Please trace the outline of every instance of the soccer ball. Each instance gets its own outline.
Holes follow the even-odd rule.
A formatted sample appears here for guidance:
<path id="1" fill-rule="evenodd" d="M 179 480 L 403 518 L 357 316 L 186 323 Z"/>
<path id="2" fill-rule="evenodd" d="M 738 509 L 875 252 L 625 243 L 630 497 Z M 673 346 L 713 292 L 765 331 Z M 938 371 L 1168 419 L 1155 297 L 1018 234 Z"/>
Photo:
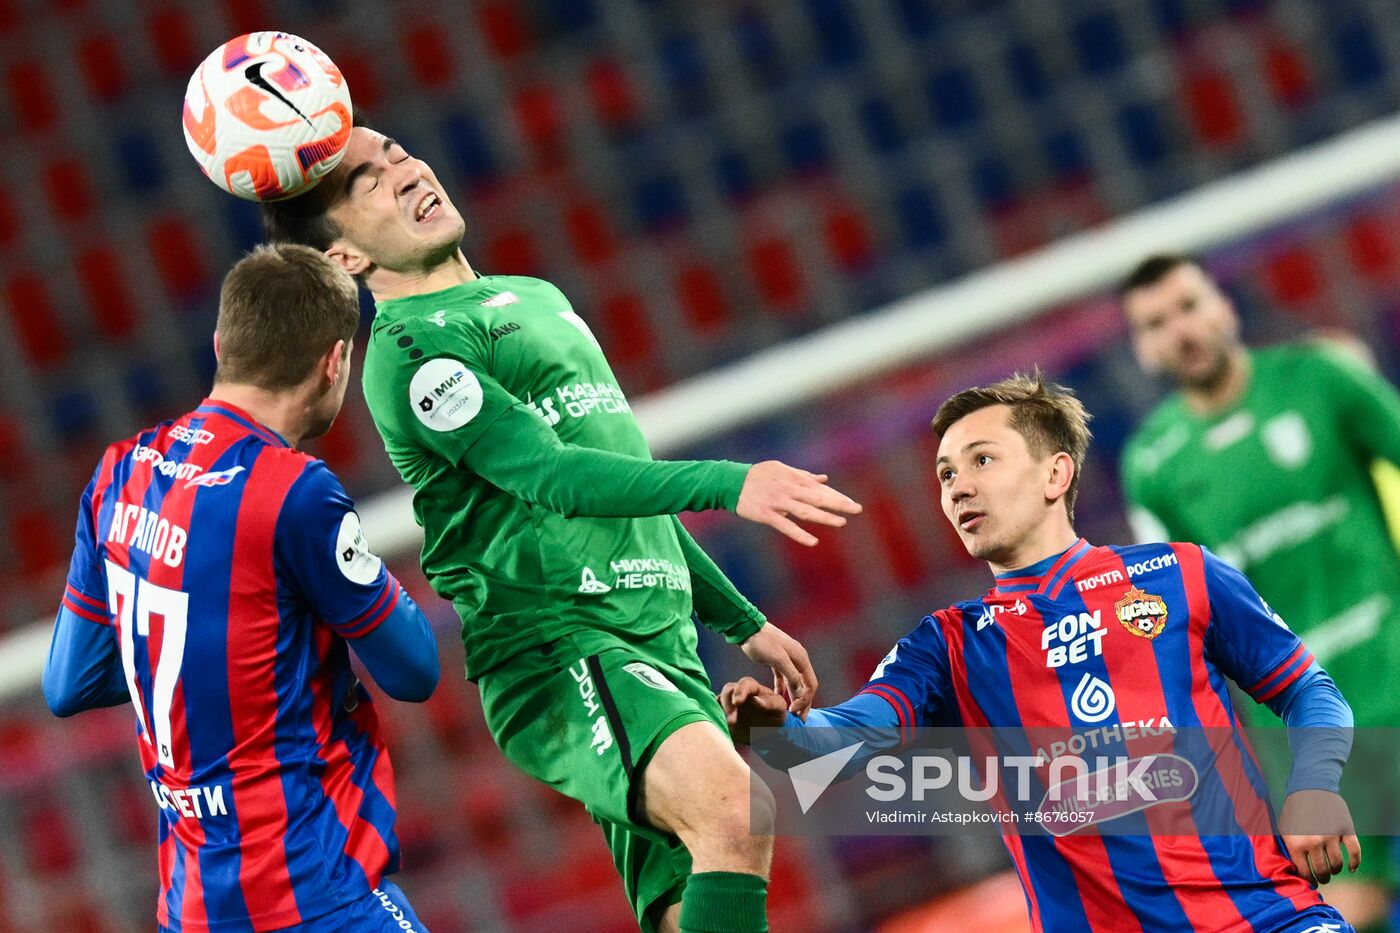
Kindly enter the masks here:
<path id="1" fill-rule="evenodd" d="M 239 36 L 216 48 L 195 71 L 188 84 L 183 105 L 183 129 L 187 146 L 205 174 L 219 187 L 239 197 L 256 201 L 279 200 L 307 190 L 338 164 L 346 149 L 352 128 L 350 95 L 342 74 L 332 60 L 308 41 L 287 33 L 265 31 Z"/>

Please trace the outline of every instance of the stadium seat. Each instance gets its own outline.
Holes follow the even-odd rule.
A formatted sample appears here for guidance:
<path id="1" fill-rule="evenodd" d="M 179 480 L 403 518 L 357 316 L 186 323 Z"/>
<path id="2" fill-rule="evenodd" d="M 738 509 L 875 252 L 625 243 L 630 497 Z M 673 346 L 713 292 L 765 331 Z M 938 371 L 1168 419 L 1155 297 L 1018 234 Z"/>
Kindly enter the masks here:
<path id="1" fill-rule="evenodd" d="M 729 325 L 732 310 L 720 276 L 713 267 L 700 261 L 694 261 L 678 270 L 675 276 L 675 287 L 678 303 L 685 317 L 694 331 L 705 334 L 721 331 Z"/>
<path id="2" fill-rule="evenodd" d="M 1084 74 L 1092 78 L 1104 78 L 1121 68 L 1128 60 L 1128 50 L 1119 21 L 1112 11 L 1105 9 L 1088 14 L 1072 24 L 1070 31 L 1073 45 Z"/>
<path id="3" fill-rule="evenodd" d="M 677 113 L 687 117 L 698 116 L 713 109 L 713 101 L 708 87 L 704 54 L 696 37 L 690 33 L 676 33 L 661 39 L 658 50 L 659 63 L 668 87 L 671 100 Z"/>
<path id="4" fill-rule="evenodd" d="M 115 39 L 109 34 L 93 34 L 85 37 L 79 41 L 75 53 L 83 77 L 93 98 L 100 103 L 108 104 L 117 100 L 126 92 L 128 85 L 124 61 Z"/>
<path id="5" fill-rule="evenodd" d="M 1377 285 L 1392 285 L 1396 280 L 1397 262 L 1400 258 L 1394 234 L 1385 221 L 1373 214 L 1364 214 L 1350 221 L 1343 234 L 1348 255 L 1354 268 L 1366 279 Z"/>
<path id="6" fill-rule="evenodd" d="M 795 314 L 807 300 L 807 291 L 801 267 L 789 243 L 780 237 L 773 235 L 761 236 L 749 244 L 745 252 L 749 269 L 760 295 L 767 305 L 775 310 Z"/>
<path id="7" fill-rule="evenodd" d="M 478 30 L 485 40 L 489 50 L 501 59 L 514 59 L 529 49 L 533 40 L 526 22 L 518 5 L 510 0 L 488 0 L 475 6 Z"/>
<path id="8" fill-rule="evenodd" d="M 1304 247 L 1288 248 L 1274 256 L 1267 264 L 1265 275 L 1273 299 L 1286 306 L 1297 306 L 1313 302 L 1321 296 L 1324 286 L 1324 277 L 1315 255 Z"/>
<path id="9" fill-rule="evenodd" d="M 207 51 L 197 46 L 190 21 L 190 12 L 178 4 L 167 2 L 155 7 L 150 13 L 146 28 L 146 38 L 155 55 L 157 62 L 165 76 L 185 81 Z"/>
<path id="10" fill-rule="evenodd" d="M 982 117 L 982 106 L 969 71 L 958 67 L 949 67 L 935 72 L 926 80 L 925 91 L 934 122 L 941 130 L 952 130 L 966 128 Z"/>
<path id="11" fill-rule="evenodd" d="M 526 275 L 536 275 L 541 271 L 540 252 L 532 232 L 522 227 L 508 227 L 499 224 L 483 250 L 483 268 L 487 270 L 509 270 L 511 274 Z"/>
<path id="12" fill-rule="evenodd" d="M 109 341 L 118 342 L 132 335 L 137 324 L 139 311 L 128 283 L 124 265 L 111 247 L 103 244 L 84 249 L 76 259 L 76 277 L 83 293 L 89 314 L 95 324 L 97 333 Z"/>
<path id="13" fill-rule="evenodd" d="M 34 133 L 48 129 L 58 122 L 59 114 L 58 106 L 48 79 L 49 70 L 38 62 L 27 60 L 11 64 L 6 76 L 8 94 L 11 110 L 15 115 L 21 130 L 28 133 Z"/>
<path id="14" fill-rule="evenodd" d="M 1116 122 L 1126 149 L 1133 160 L 1146 167 L 1154 166 L 1167 155 L 1169 147 L 1167 131 L 1163 125 L 1159 112 L 1150 104 L 1143 102 L 1132 102 L 1120 109 Z"/>
<path id="15" fill-rule="evenodd" d="M 441 122 L 441 136 L 463 182 L 472 187 L 491 182 L 499 175 L 500 169 L 487 124 L 472 111 L 448 112 Z"/>
<path id="16" fill-rule="evenodd" d="M 830 145 L 825 131 L 819 123 L 809 117 L 802 116 L 787 125 L 779 134 L 780 148 L 791 172 L 796 178 L 803 178 L 822 171 L 830 165 L 831 157 Z"/>
<path id="17" fill-rule="evenodd" d="M 756 80 L 766 88 L 773 88 L 782 82 L 787 74 L 781 56 L 780 45 L 769 22 L 758 7 L 746 5 L 739 10 L 732 22 L 734 40 L 741 56 Z"/>
<path id="18" fill-rule="evenodd" d="M 69 339 L 46 284 L 38 275 L 21 274 L 14 277 L 5 285 L 4 294 L 10 315 L 11 325 L 23 353 L 32 367 L 41 369 L 51 366 L 66 357 L 69 349 Z"/>
<path id="19" fill-rule="evenodd" d="M 664 166 L 656 171 L 641 178 L 632 193 L 633 209 L 639 224 L 648 232 L 654 234 L 673 229 L 687 222 L 690 216 L 690 208 L 682 180 L 672 171 Z"/>
<path id="20" fill-rule="evenodd" d="M 612 228 L 605 208 L 595 201 L 579 199 L 563 208 L 563 227 L 575 254 L 582 263 L 595 266 L 606 263 L 616 255 L 618 248 L 617 237 Z"/>
<path id="21" fill-rule="evenodd" d="M 1283 106 L 1291 110 L 1301 107 L 1313 101 L 1313 82 L 1306 59 L 1298 50 L 1279 38 L 1270 38 L 1263 51 L 1263 70 L 1274 98 Z"/>
<path id="22" fill-rule="evenodd" d="M 873 151 L 880 154 L 886 154 L 896 151 L 905 145 L 906 136 L 895 112 L 885 96 L 871 95 L 861 102 L 858 108 L 858 121 Z"/>
<path id="23" fill-rule="evenodd" d="M 941 245 L 949 235 L 949 225 L 932 192 L 923 186 L 910 186 L 897 193 L 894 200 L 895 211 L 904 233 L 904 244 L 911 250 L 921 251 Z"/>
<path id="24" fill-rule="evenodd" d="M 741 202 L 748 200 L 757 193 L 757 184 L 747 157 L 741 149 L 720 149 L 714 164 L 714 170 L 720 190 L 730 201 Z"/>
<path id="25" fill-rule="evenodd" d="M 67 156 L 62 156 L 49 162 L 43 171 L 43 184 L 53 214 L 63 220 L 71 222 L 81 221 L 89 216 L 95 203 L 93 192 L 82 163 L 78 159 Z"/>
<path id="26" fill-rule="evenodd" d="M 863 59 L 866 51 L 866 40 L 849 7 L 847 0 L 806 0 L 804 6 L 814 35 L 821 60 L 828 68 L 839 69 L 855 64 Z"/>
<path id="27" fill-rule="evenodd" d="M 1340 75 L 1347 85 L 1353 88 L 1369 88 L 1385 78 L 1387 71 L 1384 53 L 1378 44 L 1374 24 L 1367 19 L 1355 14 L 1341 15 L 1332 25 L 1332 41 L 1335 65 Z"/>
<path id="28" fill-rule="evenodd" d="M 827 205 L 822 222 L 824 243 L 830 256 L 837 267 L 847 273 L 859 273 L 869 270 L 878 255 L 873 230 L 852 203 L 832 203 Z"/>
<path id="29" fill-rule="evenodd" d="M 1017 43 L 1007 47 L 1005 63 L 1014 87 L 1023 99 L 1029 102 L 1038 102 L 1048 98 L 1054 86 L 1035 48 L 1027 43 Z"/>
<path id="30" fill-rule="evenodd" d="M 634 128 L 641 118 L 638 96 L 629 74 L 615 59 L 604 57 L 591 61 L 585 69 L 584 80 L 597 122 L 613 133 L 620 133 Z"/>
<path id="31" fill-rule="evenodd" d="M 456 71 L 453 49 L 440 27 L 431 21 L 405 24 L 401 45 L 403 49 L 402 61 L 407 62 L 419 84 L 429 88 L 441 88 L 452 80 Z"/>
<path id="32" fill-rule="evenodd" d="M 163 149 L 157 142 L 152 132 L 145 129 L 134 129 L 120 135 L 115 142 L 117 159 L 122 171 L 125 188 L 133 195 L 147 195 L 162 188 L 166 182 L 167 169 L 162 154 Z"/>
<path id="33" fill-rule="evenodd" d="M 213 291 L 214 283 L 207 269 L 195 230 L 182 218 L 172 215 L 165 215 L 155 219 L 147 228 L 148 252 L 158 276 L 170 298 L 180 305 L 190 305 Z"/>
<path id="34" fill-rule="evenodd" d="M 1230 148 L 1240 143 L 1244 130 L 1244 119 L 1230 77 L 1221 71 L 1187 65 L 1185 77 L 1184 96 L 1191 124 L 1199 140 L 1206 146 L 1212 148 Z"/>

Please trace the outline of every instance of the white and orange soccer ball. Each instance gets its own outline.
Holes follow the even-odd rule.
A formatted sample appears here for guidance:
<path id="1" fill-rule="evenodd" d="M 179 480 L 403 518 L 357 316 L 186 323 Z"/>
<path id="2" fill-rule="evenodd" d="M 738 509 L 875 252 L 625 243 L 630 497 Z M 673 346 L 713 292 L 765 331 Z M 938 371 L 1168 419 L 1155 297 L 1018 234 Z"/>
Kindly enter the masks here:
<path id="1" fill-rule="evenodd" d="M 346 150 L 352 125 L 350 94 L 343 76 L 331 59 L 308 41 L 287 33 L 266 31 L 247 34 L 230 40 L 213 51 L 194 72 L 186 89 L 182 121 L 187 146 L 205 174 L 224 190 L 245 199 L 263 201 L 287 198 L 308 189 L 337 165 Z"/>

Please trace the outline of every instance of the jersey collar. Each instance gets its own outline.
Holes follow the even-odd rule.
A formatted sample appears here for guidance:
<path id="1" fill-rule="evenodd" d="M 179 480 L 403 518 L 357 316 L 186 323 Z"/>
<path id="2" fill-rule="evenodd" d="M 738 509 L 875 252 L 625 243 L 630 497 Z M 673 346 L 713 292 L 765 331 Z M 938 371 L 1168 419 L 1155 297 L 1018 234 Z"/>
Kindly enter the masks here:
<path id="1" fill-rule="evenodd" d="M 197 417 L 191 421 L 203 421 L 196 416 L 217 416 L 233 422 L 272 446 L 289 448 L 291 446 L 281 435 L 257 421 L 253 416 L 244 410 L 225 401 L 205 398 L 193 414 Z"/>
<path id="2" fill-rule="evenodd" d="M 448 302 L 467 298 L 481 291 L 490 284 L 490 276 L 479 275 L 475 280 L 456 284 L 446 288 L 427 293 L 408 295 L 376 302 L 375 330 L 395 319 L 427 307 L 436 308 Z"/>
<path id="3" fill-rule="evenodd" d="M 1064 551 L 1046 558 L 1028 567 L 996 575 L 992 594 L 1033 593 L 1042 594 L 1057 589 L 1062 581 L 1066 579 L 1075 564 L 1092 550 L 1092 546 L 1083 538 L 1079 538 L 1071 547 Z"/>

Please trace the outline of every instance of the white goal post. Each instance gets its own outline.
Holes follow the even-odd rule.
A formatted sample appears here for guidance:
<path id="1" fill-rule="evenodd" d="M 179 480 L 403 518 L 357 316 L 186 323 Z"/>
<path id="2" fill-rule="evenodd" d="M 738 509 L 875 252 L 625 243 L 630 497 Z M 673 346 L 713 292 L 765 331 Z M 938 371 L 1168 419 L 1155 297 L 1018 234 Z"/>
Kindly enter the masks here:
<path id="1" fill-rule="evenodd" d="M 635 402 L 632 407 L 656 455 L 664 456 L 717 435 L 936 354 L 1112 286 L 1144 255 L 1165 249 L 1194 252 L 1261 231 L 1400 178 L 1400 116 L 1392 116 L 1201 187 L 1183 195 L 887 306 L 685 381 Z M 379 554 L 399 557 L 421 544 L 407 489 L 398 489 L 364 502 L 360 509 L 366 536 Z M 45 618 L 0 640 L 0 702 L 36 688 L 53 621 Z M 711 404 L 722 395 L 725 406 Z"/>

